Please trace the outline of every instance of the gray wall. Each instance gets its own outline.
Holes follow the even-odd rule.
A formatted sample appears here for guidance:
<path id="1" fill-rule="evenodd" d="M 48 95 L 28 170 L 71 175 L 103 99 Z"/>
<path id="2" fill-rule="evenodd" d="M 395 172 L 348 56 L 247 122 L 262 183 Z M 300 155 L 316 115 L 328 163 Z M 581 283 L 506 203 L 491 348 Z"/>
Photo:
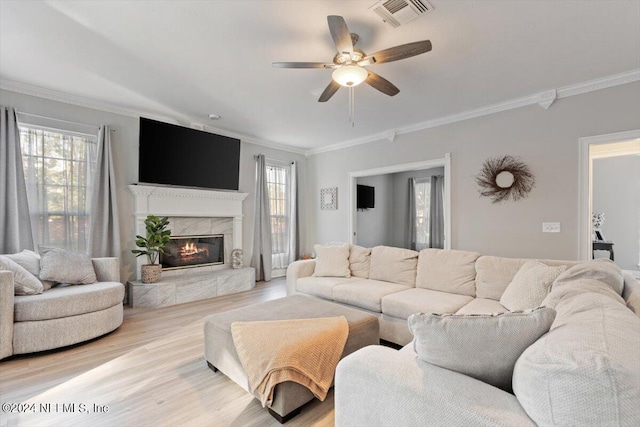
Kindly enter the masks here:
<path id="1" fill-rule="evenodd" d="M 112 146 L 116 178 L 122 250 L 121 259 L 123 280 L 128 280 L 135 277 L 135 260 L 130 250 L 135 248 L 134 233 L 133 197 L 126 187 L 138 181 L 138 147 L 139 121 L 137 117 L 125 116 L 8 91 L 0 90 L 0 104 L 13 107 L 22 112 L 98 126 L 102 124 L 109 125 L 116 131 L 112 133 Z M 272 159 L 298 162 L 298 167 L 300 195 L 301 245 L 304 247 L 310 245 L 304 233 L 307 228 L 305 223 L 308 217 L 306 210 L 307 202 L 305 189 L 307 185 L 306 176 L 307 159 L 303 156 L 289 152 L 259 146 L 242 141 L 241 148 L 239 191 L 249 193 L 243 204 L 243 244 L 245 265 L 251 260 L 254 223 L 254 155 L 260 153 Z"/>
<path id="2" fill-rule="evenodd" d="M 441 158 L 449 151 L 452 156 L 452 247 L 500 256 L 575 259 L 579 258 L 578 229 L 578 138 L 640 128 L 640 83 L 636 82 L 557 100 L 547 111 L 535 105 L 402 135 L 392 142 L 385 140 L 310 156 L 308 164 L 309 192 L 317 196 L 321 187 L 339 187 L 339 209 L 335 211 L 319 211 L 318 200 L 311 199 L 309 241 L 348 241 L 348 172 Z M 529 197 L 519 201 L 494 205 L 486 198 L 480 198 L 473 180 L 486 158 L 506 154 L 520 156 L 535 175 L 536 184 Z M 562 233 L 542 233 L 542 222 L 560 221 Z"/>
<path id="3" fill-rule="evenodd" d="M 406 226 L 408 215 L 407 209 L 408 207 L 408 182 L 409 178 L 421 178 L 444 174 L 444 167 L 440 167 L 430 169 L 406 172 L 393 174 L 393 183 L 394 187 L 393 192 L 394 207 L 392 227 L 391 246 L 404 247 L 405 239 Z"/>
<path id="4" fill-rule="evenodd" d="M 607 241 L 614 241 L 615 263 L 623 269 L 632 270 L 638 270 L 640 251 L 640 154 L 596 159 L 593 160 L 593 179 L 592 184 L 593 212 L 605 212 L 605 221 L 601 228 L 603 236 Z M 608 256 L 608 252 L 596 252 L 597 257 Z"/>
<path id="5" fill-rule="evenodd" d="M 393 193 L 393 176 L 391 174 L 357 178 L 357 184 L 371 186 L 375 188 L 375 198 L 374 209 L 358 210 L 356 215 L 357 229 L 357 241 L 358 245 L 366 247 L 372 247 L 380 245 L 391 245 L 394 204 Z"/>

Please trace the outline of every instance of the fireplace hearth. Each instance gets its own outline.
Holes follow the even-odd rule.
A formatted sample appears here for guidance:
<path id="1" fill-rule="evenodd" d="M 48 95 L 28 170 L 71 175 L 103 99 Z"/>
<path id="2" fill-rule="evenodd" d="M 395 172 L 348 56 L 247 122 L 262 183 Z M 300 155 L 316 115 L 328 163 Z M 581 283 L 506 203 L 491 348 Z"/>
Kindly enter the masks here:
<path id="1" fill-rule="evenodd" d="M 170 241 L 164 248 L 165 253 L 160 255 L 160 260 L 163 270 L 167 270 L 220 264 L 224 264 L 224 235 L 218 235 L 182 236 L 172 236 Z"/>

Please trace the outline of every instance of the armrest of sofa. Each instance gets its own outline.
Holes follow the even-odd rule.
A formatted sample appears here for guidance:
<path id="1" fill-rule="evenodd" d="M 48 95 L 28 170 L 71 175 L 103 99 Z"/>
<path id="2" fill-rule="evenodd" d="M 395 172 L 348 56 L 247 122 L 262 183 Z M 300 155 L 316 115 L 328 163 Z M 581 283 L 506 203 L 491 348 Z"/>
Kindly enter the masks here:
<path id="1" fill-rule="evenodd" d="M 13 334 L 14 312 L 14 285 L 13 272 L 7 271 L 0 271 L 0 360 L 13 354 Z"/>
<path id="2" fill-rule="evenodd" d="M 359 425 L 394 426 L 441 425 L 456 426 L 494 426 L 501 425 L 534 426 L 515 396 L 492 386 L 462 374 L 432 365 L 418 359 L 413 351 L 400 351 L 380 346 L 368 346 L 346 357 L 338 364 L 335 381 L 335 427 Z"/>
<path id="3" fill-rule="evenodd" d="M 624 285 L 622 297 L 623 297 L 626 303 L 627 307 L 633 311 L 636 315 L 636 316 L 640 317 L 640 281 L 635 278 L 630 272 L 624 272 Z"/>
<path id="4" fill-rule="evenodd" d="M 287 290 L 287 295 L 292 295 L 296 293 L 296 283 L 298 278 L 307 277 L 311 276 L 315 269 L 315 260 L 312 259 L 308 260 L 302 260 L 296 261 L 288 265 L 286 276 Z"/>
<path id="5" fill-rule="evenodd" d="M 106 257 L 102 258 L 92 258 L 93 265 L 96 275 L 98 282 L 120 282 L 120 270 L 119 259 L 114 257 Z"/>

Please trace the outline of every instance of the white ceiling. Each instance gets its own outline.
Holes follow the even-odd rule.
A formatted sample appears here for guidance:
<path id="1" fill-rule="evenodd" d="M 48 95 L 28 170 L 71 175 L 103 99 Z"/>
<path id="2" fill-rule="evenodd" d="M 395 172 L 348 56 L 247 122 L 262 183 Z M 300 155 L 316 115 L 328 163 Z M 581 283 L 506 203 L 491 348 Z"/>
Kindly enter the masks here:
<path id="1" fill-rule="evenodd" d="M 537 93 L 551 89 L 640 68 L 640 1 L 431 1 L 436 10 L 394 30 L 368 9 L 375 1 L 73 1 L 26 2 L 1 0 L 0 5 L 0 79 L 53 90 L 188 123 L 201 123 L 266 141 L 308 149 L 315 149 Z M 370 67 L 401 89 L 397 96 L 389 97 L 364 84 L 356 88 L 356 125 L 352 128 L 348 120 L 348 95 L 344 88 L 325 104 L 316 100 L 330 80 L 331 69 L 272 69 L 272 61 L 331 61 L 335 51 L 327 28 L 326 15 L 343 15 L 351 31 L 360 34 L 359 47 L 368 53 L 417 40 L 430 39 L 434 50 L 410 59 Z M 209 112 L 223 116 L 219 122 L 208 121 Z"/>

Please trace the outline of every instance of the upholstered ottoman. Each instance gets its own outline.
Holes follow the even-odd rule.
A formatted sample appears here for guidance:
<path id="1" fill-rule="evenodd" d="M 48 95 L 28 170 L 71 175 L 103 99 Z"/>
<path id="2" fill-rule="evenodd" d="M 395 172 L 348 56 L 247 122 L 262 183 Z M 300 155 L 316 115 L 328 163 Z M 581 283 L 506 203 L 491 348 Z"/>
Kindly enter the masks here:
<path id="1" fill-rule="evenodd" d="M 320 318 L 324 317 L 345 316 L 349 325 L 349 334 L 343 353 L 342 358 L 363 347 L 379 343 L 379 328 L 377 316 L 312 297 L 300 295 L 294 295 L 208 316 L 204 321 L 205 358 L 209 367 L 215 371 L 219 370 L 249 392 L 248 381 L 237 354 L 231 333 L 231 324 L 238 321 L 263 321 Z M 314 395 L 302 385 L 290 381 L 276 385 L 273 402 L 268 411 L 282 424 L 299 413 L 301 406 L 314 399 Z"/>

